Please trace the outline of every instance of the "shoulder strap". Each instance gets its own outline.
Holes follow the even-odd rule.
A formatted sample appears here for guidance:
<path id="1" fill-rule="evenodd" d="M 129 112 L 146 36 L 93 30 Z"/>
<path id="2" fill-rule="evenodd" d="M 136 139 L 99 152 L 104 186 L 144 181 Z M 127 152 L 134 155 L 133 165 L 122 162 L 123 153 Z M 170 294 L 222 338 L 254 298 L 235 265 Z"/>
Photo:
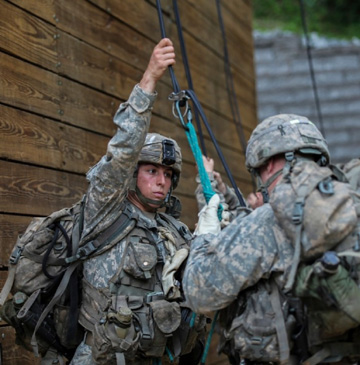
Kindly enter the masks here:
<path id="1" fill-rule="evenodd" d="M 292 218 L 293 224 L 295 225 L 296 237 L 295 235 L 294 249 L 295 249 L 291 267 L 287 282 L 285 286 L 285 292 L 289 292 L 292 288 L 294 282 L 297 269 L 301 256 L 301 245 L 304 211 L 305 201 L 308 196 L 319 184 L 332 176 L 331 171 L 328 174 L 317 177 L 311 178 L 307 180 L 298 187 L 297 192 L 297 197 L 294 206 Z"/>
<path id="2" fill-rule="evenodd" d="M 160 212 L 158 214 L 162 220 L 165 220 L 166 222 L 171 224 L 185 241 L 189 241 L 192 239 L 192 235 L 190 231 L 186 226 L 186 225 L 182 223 L 172 216 L 165 213 Z"/>
<path id="3" fill-rule="evenodd" d="M 77 250 L 75 255 L 64 260 L 68 263 L 71 263 L 80 260 L 84 260 L 90 257 L 99 255 L 113 247 L 113 246 L 127 235 L 134 227 L 139 218 L 137 214 L 130 204 L 123 203 L 123 211 L 119 218 L 114 222 L 104 231 L 95 239 L 86 243 Z"/>
<path id="4" fill-rule="evenodd" d="M 283 365 L 288 364 L 290 353 L 289 341 L 287 333 L 286 328 L 283 312 L 280 300 L 280 294 L 278 288 L 274 279 L 272 278 L 269 285 L 270 287 L 270 298 L 273 309 L 275 313 L 275 324 L 278 340 L 279 351 L 280 357 L 280 364 Z"/>
<path id="5" fill-rule="evenodd" d="M 69 283 L 71 276 L 82 260 L 84 260 L 90 257 L 104 252 L 112 247 L 121 240 L 132 230 L 136 223 L 138 216 L 129 204 L 124 204 L 124 209 L 120 217 L 94 240 L 87 243 L 86 245 L 79 248 L 76 255 L 64 260 L 71 264 L 66 270 L 64 275 L 52 299 L 41 314 L 33 333 L 31 343 L 34 349 L 34 353 L 38 354 L 38 347 L 36 339 L 36 333 L 41 324 L 65 291 Z"/>

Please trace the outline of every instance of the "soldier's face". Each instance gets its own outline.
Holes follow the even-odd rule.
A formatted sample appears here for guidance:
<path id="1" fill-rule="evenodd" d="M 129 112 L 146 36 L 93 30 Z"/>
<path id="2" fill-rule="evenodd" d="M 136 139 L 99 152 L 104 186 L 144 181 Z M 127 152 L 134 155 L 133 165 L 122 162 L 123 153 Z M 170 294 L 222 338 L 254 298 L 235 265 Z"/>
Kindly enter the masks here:
<path id="1" fill-rule="evenodd" d="M 172 181 L 172 176 L 173 172 L 171 168 L 165 166 L 154 164 L 141 164 L 138 169 L 137 180 L 137 186 L 143 195 L 147 198 L 152 200 L 161 201 L 165 199 L 171 187 Z"/>

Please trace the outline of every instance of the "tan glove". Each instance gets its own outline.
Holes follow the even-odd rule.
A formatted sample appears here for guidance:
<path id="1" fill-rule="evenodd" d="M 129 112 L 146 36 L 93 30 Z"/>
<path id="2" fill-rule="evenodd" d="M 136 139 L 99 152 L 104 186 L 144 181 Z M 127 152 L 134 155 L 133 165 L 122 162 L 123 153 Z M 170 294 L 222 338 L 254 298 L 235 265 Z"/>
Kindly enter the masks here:
<path id="1" fill-rule="evenodd" d="M 218 218 L 218 209 L 220 202 L 220 198 L 218 194 L 216 194 L 210 199 L 209 203 L 202 208 L 198 215 L 199 219 L 194 233 L 196 236 L 209 233 L 216 234 L 220 233 L 221 229 L 220 222 Z"/>

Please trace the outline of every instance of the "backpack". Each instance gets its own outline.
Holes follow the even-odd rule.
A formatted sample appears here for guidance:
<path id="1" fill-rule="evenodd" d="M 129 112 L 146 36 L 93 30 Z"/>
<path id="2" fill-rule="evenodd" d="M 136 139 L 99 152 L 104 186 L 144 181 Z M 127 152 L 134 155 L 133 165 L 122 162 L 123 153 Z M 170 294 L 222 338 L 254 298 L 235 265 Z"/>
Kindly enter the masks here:
<path id="1" fill-rule="evenodd" d="M 315 162 L 307 160 L 299 160 L 276 186 L 271 195 L 270 204 L 279 223 L 294 246 L 294 256 L 285 287 L 277 304 L 272 299 L 272 306 L 276 313 L 282 313 L 283 318 L 276 321 L 287 323 L 290 315 L 295 313 L 294 308 L 286 313 L 281 310 L 283 303 L 301 299 L 302 329 L 306 334 L 306 349 L 302 349 L 302 358 L 307 357 L 308 364 L 316 364 L 325 360 L 338 361 L 347 356 L 360 359 L 358 336 L 353 334 L 359 332 L 360 318 L 360 291 L 359 287 L 360 249 L 360 196 L 356 191 L 360 177 L 360 167 L 359 160 L 354 160 L 346 165 L 346 169 L 342 170 L 334 166 L 320 167 Z M 288 345 L 295 339 L 287 334 L 287 345 L 279 344 L 279 352 L 289 353 Z M 277 328 L 278 339 L 285 336 L 280 324 Z M 274 293 L 274 287 L 269 291 Z"/>
<path id="2" fill-rule="evenodd" d="M 65 208 L 55 212 L 46 217 L 37 217 L 33 218 L 24 233 L 18 237 L 9 260 L 9 268 L 7 280 L 0 294 L 1 317 L 16 329 L 16 343 L 29 350 L 33 350 L 36 356 L 43 356 L 51 348 L 70 359 L 83 337 L 83 329 L 78 323 L 81 287 L 81 263 L 88 258 L 101 253 L 110 248 L 130 231 L 135 225 L 135 218 L 130 216 L 124 205 L 119 208 L 122 213 L 118 219 L 102 232 L 94 240 L 86 242 L 80 240 L 82 231 L 85 200 L 85 196 L 70 208 Z M 12 297 L 7 300 L 11 292 Z"/>

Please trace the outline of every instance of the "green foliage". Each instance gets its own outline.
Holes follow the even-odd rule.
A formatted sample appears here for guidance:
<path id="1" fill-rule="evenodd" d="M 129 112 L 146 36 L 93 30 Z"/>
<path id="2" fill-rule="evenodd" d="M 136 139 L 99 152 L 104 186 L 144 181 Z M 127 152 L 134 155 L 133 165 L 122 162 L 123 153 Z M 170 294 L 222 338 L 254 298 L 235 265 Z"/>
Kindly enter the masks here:
<path id="1" fill-rule="evenodd" d="M 308 32 L 316 32 L 321 35 L 342 38 L 360 37 L 360 24 L 359 20 L 360 14 L 360 1 L 350 0 L 303 0 L 304 9 Z M 253 0 L 254 20 L 254 29 L 272 29 L 276 28 L 301 33 L 303 29 L 302 25 L 300 0 Z"/>

